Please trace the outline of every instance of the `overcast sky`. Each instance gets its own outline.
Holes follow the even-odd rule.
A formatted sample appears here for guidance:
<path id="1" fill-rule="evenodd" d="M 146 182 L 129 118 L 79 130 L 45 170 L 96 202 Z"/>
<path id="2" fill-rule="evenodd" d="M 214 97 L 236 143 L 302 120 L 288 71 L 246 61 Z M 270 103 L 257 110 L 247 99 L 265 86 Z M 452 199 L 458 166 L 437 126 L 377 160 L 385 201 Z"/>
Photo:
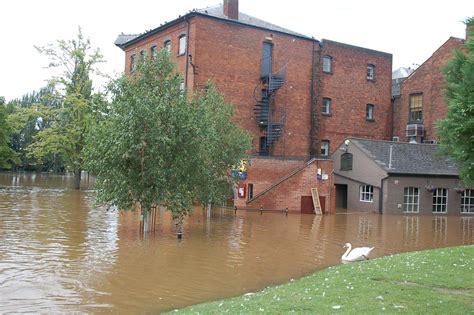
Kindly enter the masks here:
<path id="1" fill-rule="evenodd" d="M 1 62 L 0 79 L 0 96 L 5 96 L 7 101 L 42 87 L 51 75 L 51 71 L 43 68 L 48 64 L 48 59 L 37 52 L 34 46 L 43 46 L 54 42 L 58 39 L 71 39 L 75 37 L 79 25 L 83 30 L 83 34 L 91 39 L 93 47 L 99 47 L 107 62 L 102 67 L 102 71 L 112 75 L 124 71 L 124 53 L 113 44 L 119 33 L 134 34 L 158 27 L 162 23 L 172 20 L 194 8 L 202 8 L 219 4 L 223 0 L 174 0 L 170 1 L 124 0 L 107 1 L 103 0 L 83 0 L 79 1 L 57 0 L 11 0 L 0 2 L 0 58 Z M 240 11 L 266 21 L 318 39 L 327 39 L 386 52 L 393 54 L 393 68 L 406 67 L 422 63 L 451 36 L 465 38 L 465 26 L 462 22 L 466 18 L 474 15 L 474 1 L 470 0 L 432 1 L 418 0 L 399 0 L 393 1 L 371 0 L 332 0 L 328 1 L 314 0 L 240 0 Z"/>

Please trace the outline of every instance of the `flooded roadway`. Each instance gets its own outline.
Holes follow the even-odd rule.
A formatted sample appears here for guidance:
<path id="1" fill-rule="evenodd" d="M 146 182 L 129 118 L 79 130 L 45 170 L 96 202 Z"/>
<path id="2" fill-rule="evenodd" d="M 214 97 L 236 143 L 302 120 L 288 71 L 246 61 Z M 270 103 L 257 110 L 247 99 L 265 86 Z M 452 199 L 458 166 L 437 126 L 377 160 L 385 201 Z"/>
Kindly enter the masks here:
<path id="1" fill-rule="evenodd" d="M 199 208 L 186 220 L 183 240 L 177 240 L 170 215 L 164 211 L 158 212 L 156 231 L 144 239 L 138 232 L 138 218 L 136 214 L 109 211 L 94 206 L 94 191 L 86 189 L 89 183 L 85 182 L 82 191 L 72 190 L 72 178 L 60 176 L 25 174 L 20 175 L 0 174 L 0 313 L 17 312 L 50 313 L 78 312 L 93 313 L 156 313 L 206 301 L 253 292 L 267 286 L 284 282 L 340 262 L 344 243 L 351 242 L 354 246 L 369 245 L 375 246 L 372 257 L 424 249 L 474 243 L 474 217 L 416 216 L 365 214 L 343 214 L 324 216 L 251 212 L 214 209 L 209 217 Z"/>

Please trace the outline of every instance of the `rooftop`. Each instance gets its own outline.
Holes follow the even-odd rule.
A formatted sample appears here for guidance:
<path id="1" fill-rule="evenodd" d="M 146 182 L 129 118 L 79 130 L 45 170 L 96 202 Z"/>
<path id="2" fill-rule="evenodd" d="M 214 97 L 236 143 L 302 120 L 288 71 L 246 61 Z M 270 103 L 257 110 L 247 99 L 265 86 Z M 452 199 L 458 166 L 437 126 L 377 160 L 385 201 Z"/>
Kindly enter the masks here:
<path id="1" fill-rule="evenodd" d="M 379 165 L 388 173 L 393 174 L 425 175 L 458 176 L 458 170 L 453 160 L 440 154 L 438 149 L 438 145 L 430 144 L 424 144 L 386 141 L 380 140 L 356 139 L 349 139 L 351 144 L 356 145 Z M 392 156 L 390 162 L 390 148 L 392 148 Z M 391 161 L 391 168 L 388 167 Z"/>
<path id="2" fill-rule="evenodd" d="M 188 17 L 197 15 L 210 17 L 235 23 L 260 28 L 272 31 L 286 34 L 310 40 L 314 40 L 313 38 L 287 29 L 240 12 L 237 20 L 231 19 L 224 15 L 223 4 L 214 6 L 193 10 L 183 16 L 181 16 L 170 22 L 164 24 L 152 30 L 147 31 L 141 34 L 120 34 L 115 41 L 115 45 L 123 48 L 145 37 L 155 33 L 168 26 Z"/>

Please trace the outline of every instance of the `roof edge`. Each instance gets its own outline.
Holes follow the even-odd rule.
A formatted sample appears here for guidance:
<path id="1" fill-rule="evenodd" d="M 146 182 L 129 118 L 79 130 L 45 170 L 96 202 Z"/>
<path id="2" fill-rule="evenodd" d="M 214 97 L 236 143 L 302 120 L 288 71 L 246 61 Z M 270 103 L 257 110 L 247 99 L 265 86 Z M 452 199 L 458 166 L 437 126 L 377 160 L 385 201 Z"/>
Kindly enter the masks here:
<path id="1" fill-rule="evenodd" d="M 319 42 L 321 42 L 313 37 L 302 35 L 293 34 L 277 30 L 274 30 L 267 28 L 261 26 L 253 25 L 236 20 L 226 19 L 214 16 L 209 15 L 201 12 L 196 11 L 192 11 L 182 16 L 181 16 L 156 28 L 146 32 L 139 35 L 135 38 L 129 41 L 122 44 L 114 44 L 123 50 L 141 40 L 157 33 L 164 29 L 174 25 L 181 21 L 185 21 L 195 16 L 199 16 L 217 20 L 232 24 L 235 24 L 252 28 L 256 29 L 265 30 L 275 33 L 282 34 L 288 36 L 299 38 L 305 40 Z"/>

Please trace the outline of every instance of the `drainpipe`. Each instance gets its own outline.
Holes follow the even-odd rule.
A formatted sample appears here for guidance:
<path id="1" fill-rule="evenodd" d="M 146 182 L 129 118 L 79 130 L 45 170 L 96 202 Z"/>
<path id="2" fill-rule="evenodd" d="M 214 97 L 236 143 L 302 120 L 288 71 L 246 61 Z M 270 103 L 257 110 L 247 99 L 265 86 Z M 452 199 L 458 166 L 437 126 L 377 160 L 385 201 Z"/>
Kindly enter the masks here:
<path id="1" fill-rule="evenodd" d="M 187 17 L 188 16 L 184 16 L 184 20 L 185 20 L 187 24 L 187 28 L 186 37 L 187 35 L 186 42 L 186 46 L 185 65 L 185 87 L 187 90 L 188 84 L 188 61 L 189 51 L 190 33 L 190 23 Z"/>
<path id="2" fill-rule="evenodd" d="M 316 157 L 317 151 L 316 142 L 317 138 L 316 133 L 316 126 L 315 126 L 317 119 L 316 120 L 317 110 L 316 106 L 317 98 L 316 100 L 317 95 L 317 91 L 315 91 L 315 77 L 319 68 L 315 70 L 316 47 L 316 43 L 319 45 L 316 40 L 313 40 L 312 51 L 312 64 L 311 85 L 310 96 L 311 100 L 310 113 L 311 117 L 310 122 L 311 122 L 310 135 L 310 157 L 312 158 Z M 318 48 L 318 54 L 320 51 Z M 319 84 L 318 87 L 319 89 Z"/>

